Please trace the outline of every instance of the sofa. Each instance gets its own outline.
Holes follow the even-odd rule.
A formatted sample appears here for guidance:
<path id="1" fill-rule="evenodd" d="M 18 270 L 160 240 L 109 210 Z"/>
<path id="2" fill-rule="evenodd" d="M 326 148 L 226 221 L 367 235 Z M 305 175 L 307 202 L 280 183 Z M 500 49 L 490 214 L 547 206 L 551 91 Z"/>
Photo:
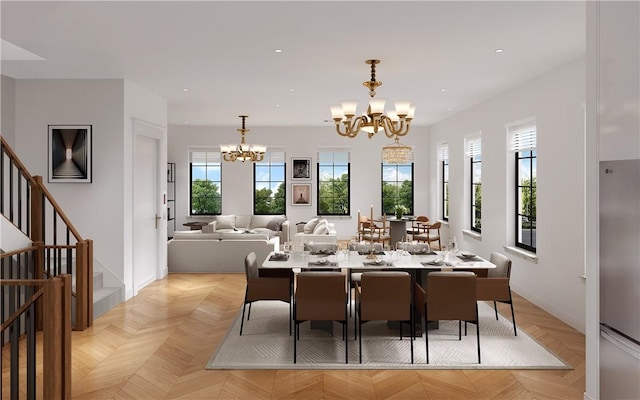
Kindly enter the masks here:
<path id="1" fill-rule="evenodd" d="M 202 233 L 224 233 L 241 232 L 260 233 L 265 234 L 270 238 L 278 236 L 282 244 L 290 240 L 290 225 L 286 216 L 282 215 L 238 215 L 230 214 L 228 215 L 220 215 L 216 216 L 206 225 L 202 227 Z"/>
<path id="2" fill-rule="evenodd" d="M 244 273 L 244 257 L 251 252 L 255 252 L 260 265 L 271 251 L 278 251 L 280 247 L 280 238 L 277 234 L 270 237 L 268 233 L 248 233 L 244 231 L 233 231 L 204 233 L 200 230 L 195 231 L 176 231 L 172 240 L 168 241 L 168 269 L 170 273 Z"/>
<path id="3" fill-rule="evenodd" d="M 334 224 L 324 218 L 314 217 L 303 225 L 301 224 L 297 225 L 298 232 L 292 237 L 293 251 L 304 251 L 305 244 L 314 243 L 320 243 L 337 244 L 337 235 Z"/>

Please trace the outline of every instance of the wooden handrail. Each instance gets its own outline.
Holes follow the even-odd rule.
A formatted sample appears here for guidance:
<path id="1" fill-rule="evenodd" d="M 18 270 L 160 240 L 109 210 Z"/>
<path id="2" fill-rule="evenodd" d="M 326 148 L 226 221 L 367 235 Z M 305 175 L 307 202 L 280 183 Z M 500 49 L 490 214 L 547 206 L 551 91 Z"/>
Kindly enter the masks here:
<path id="1" fill-rule="evenodd" d="M 17 167 L 27 180 L 31 180 L 32 178 L 27 169 L 14 152 L 3 137 L 0 134 L 0 140 L 5 153 L 7 153 Z"/>
<path id="2" fill-rule="evenodd" d="M 30 297 L 28 301 L 26 302 L 17 310 L 4 322 L 1 324 L 0 331 L 4 331 L 6 329 L 12 324 L 15 319 L 19 318 L 21 314 L 27 310 L 30 306 L 38 300 L 43 293 L 44 290 L 42 286 L 38 291 Z M 22 286 L 30 286 L 30 284 L 19 285 Z"/>
<path id="3" fill-rule="evenodd" d="M 29 247 L 20 249 L 0 254 L 0 259 L 3 258 L 11 257 L 18 254 L 23 253 L 29 252 L 30 251 L 34 251 L 38 249 L 38 246 L 31 246 Z"/>
<path id="4" fill-rule="evenodd" d="M 55 200 L 44 184 L 41 176 L 34 176 L 32 179 L 33 181 L 39 188 L 50 203 L 58 215 L 63 221 L 69 229 L 74 236 L 77 242 L 81 242 L 83 239 L 82 237 L 71 222 L 60 206 Z"/>

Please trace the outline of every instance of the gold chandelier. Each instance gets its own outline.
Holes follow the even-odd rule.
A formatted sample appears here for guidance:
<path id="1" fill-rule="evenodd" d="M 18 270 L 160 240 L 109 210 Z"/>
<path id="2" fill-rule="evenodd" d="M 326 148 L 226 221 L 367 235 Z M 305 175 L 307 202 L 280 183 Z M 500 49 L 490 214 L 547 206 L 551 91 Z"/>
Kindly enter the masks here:
<path id="1" fill-rule="evenodd" d="M 407 164 L 413 162 L 413 152 L 411 147 L 401 144 L 397 135 L 394 143 L 383 147 L 382 152 L 382 159 L 384 163 L 389 164 Z"/>
<path id="2" fill-rule="evenodd" d="M 221 145 L 222 156 L 224 160 L 234 162 L 239 159 L 243 162 L 248 160 L 252 162 L 261 162 L 264 158 L 264 154 L 266 150 L 266 146 L 260 145 L 247 145 L 245 141 L 245 134 L 251 130 L 245 128 L 245 120 L 249 116 L 242 115 L 238 117 L 242 118 L 242 128 L 236 129 L 241 135 L 241 143 L 237 145 L 231 144 Z"/>
<path id="3" fill-rule="evenodd" d="M 395 103 L 395 112 L 389 112 L 385 115 L 384 110 L 385 100 L 373 98 L 376 94 L 375 89 L 383 83 L 376 80 L 375 71 L 375 66 L 380 63 L 380 60 L 370 59 L 365 62 L 371 66 L 371 80 L 363 82 L 363 85 L 369 89 L 370 100 L 366 114 L 355 118 L 357 103 L 354 101 L 347 101 L 343 102 L 339 105 L 331 107 L 332 117 L 336 125 L 336 130 L 339 135 L 353 138 L 362 130 L 368 132 L 369 139 L 380 130 L 383 130 L 387 137 L 391 138 L 406 135 L 409 131 L 411 122 L 414 116 L 415 108 L 409 101 L 399 101 Z M 345 130 L 341 130 L 341 122 Z"/>

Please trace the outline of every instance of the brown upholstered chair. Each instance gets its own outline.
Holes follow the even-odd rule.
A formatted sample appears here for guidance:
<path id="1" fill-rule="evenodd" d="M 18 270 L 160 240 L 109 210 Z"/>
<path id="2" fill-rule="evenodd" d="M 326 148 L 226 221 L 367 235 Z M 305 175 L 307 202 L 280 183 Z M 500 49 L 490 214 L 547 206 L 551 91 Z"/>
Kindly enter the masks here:
<path id="1" fill-rule="evenodd" d="M 422 215 L 417 217 L 416 218 L 416 219 L 412 221 L 410 229 L 406 230 L 407 235 L 411 235 L 411 236 L 426 232 L 426 226 L 430 225 L 429 224 L 429 218 L 426 216 Z"/>
<path id="2" fill-rule="evenodd" d="M 337 321 L 343 324 L 343 338 L 345 342 L 345 363 L 348 363 L 348 324 L 346 284 L 345 275 L 338 272 L 318 272 L 311 271 L 298 273 L 296 280 L 296 289 L 294 299 L 294 364 L 297 360 L 297 343 L 300 333 L 299 324 L 307 320 L 324 321 Z"/>
<path id="3" fill-rule="evenodd" d="M 480 333 L 476 295 L 476 275 L 472 272 L 457 271 L 453 272 L 433 272 L 428 274 L 426 293 L 419 284 L 414 284 L 414 303 L 423 316 L 428 326 L 429 321 L 450 320 L 458 320 L 459 340 L 461 340 L 461 321 L 474 323 L 477 327 L 477 341 L 478 363 L 481 363 L 480 346 Z M 425 329 L 426 362 L 429 363 L 428 329 Z"/>
<path id="4" fill-rule="evenodd" d="M 414 363 L 413 350 L 413 320 L 411 286 L 411 277 L 407 272 L 391 271 L 383 271 L 379 272 L 366 272 L 362 274 L 361 284 L 356 286 L 356 299 L 357 315 L 356 334 L 359 338 L 359 361 L 362 362 L 362 325 L 368 321 L 377 320 L 385 320 L 400 321 L 400 339 L 402 339 L 402 322 L 409 322 L 410 330 L 411 354 L 411 363 Z"/>
<path id="5" fill-rule="evenodd" d="M 430 243 L 437 241 L 438 243 L 438 249 L 442 249 L 440 235 L 441 222 L 437 222 L 430 225 L 425 225 L 425 231 L 418 234 L 413 234 L 413 240 Z"/>
<path id="6" fill-rule="evenodd" d="M 494 305 L 496 320 L 498 320 L 497 301 L 509 304 L 511 308 L 512 320 L 513 321 L 514 335 L 517 336 L 517 330 L 510 286 L 510 276 L 512 263 L 510 259 L 501 253 L 492 252 L 490 256 L 490 262 L 496 265 L 496 269 L 488 269 L 488 276 L 483 278 L 478 278 L 477 285 L 477 300 L 493 301 Z"/>
<path id="7" fill-rule="evenodd" d="M 260 276 L 255 252 L 250 252 L 245 258 L 246 288 L 240 332 L 241 336 L 243 331 L 244 318 L 247 304 L 249 304 L 249 311 L 246 319 L 250 320 L 251 304 L 256 301 L 267 300 L 278 300 L 289 303 L 289 329 L 291 333 L 292 295 L 292 271 L 283 269 L 275 271 L 269 270 L 270 276 Z"/>

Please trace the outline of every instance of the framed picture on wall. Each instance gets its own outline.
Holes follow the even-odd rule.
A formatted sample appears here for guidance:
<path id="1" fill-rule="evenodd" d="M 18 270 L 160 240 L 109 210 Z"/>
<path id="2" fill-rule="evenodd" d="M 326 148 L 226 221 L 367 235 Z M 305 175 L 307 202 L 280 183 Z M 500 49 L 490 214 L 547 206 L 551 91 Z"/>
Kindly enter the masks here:
<path id="1" fill-rule="evenodd" d="M 48 125 L 48 182 L 53 183 L 92 183 L 92 125 Z"/>
<path id="2" fill-rule="evenodd" d="M 292 206 L 311 206 L 311 184 L 307 183 L 308 184 L 292 184 Z"/>
<path id="3" fill-rule="evenodd" d="M 311 180 L 311 158 L 292 158 L 292 180 Z"/>

